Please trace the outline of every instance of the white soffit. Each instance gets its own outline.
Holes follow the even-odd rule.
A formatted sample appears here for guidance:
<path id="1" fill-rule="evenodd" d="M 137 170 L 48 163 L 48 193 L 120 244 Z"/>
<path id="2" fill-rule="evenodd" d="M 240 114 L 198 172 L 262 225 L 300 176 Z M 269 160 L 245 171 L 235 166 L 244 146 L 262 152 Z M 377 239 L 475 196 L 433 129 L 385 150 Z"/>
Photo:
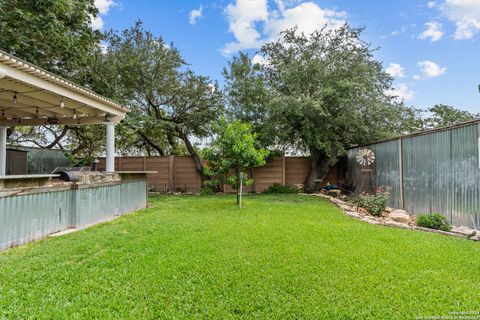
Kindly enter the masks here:
<path id="1" fill-rule="evenodd" d="M 117 123 L 123 119 L 129 110 L 111 100 L 46 71 L 8 54 L 0 50 L 0 125 L 17 126 L 28 126 L 52 124 L 67 124 L 71 125 L 94 124 L 109 122 Z"/>

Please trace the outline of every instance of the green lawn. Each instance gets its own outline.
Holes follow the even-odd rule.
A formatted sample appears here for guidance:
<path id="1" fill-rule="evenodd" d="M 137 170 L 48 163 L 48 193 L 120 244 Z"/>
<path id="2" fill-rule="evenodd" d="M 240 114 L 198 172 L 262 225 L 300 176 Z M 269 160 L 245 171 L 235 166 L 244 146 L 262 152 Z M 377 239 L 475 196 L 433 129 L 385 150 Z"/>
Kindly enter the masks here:
<path id="1" fill-rule="evenodd" d="M 94 318 L 137 319 L 142 318 L 159 319 L 198 319 L 258 318 L 267 319 L 412 319 L 418 316 L 445 316 L 452 312 L 480 311 L 480 244 L 461 239 L 445 237 L 440 235 L 369 225 L 346 217 L 332 205 L 320 198 L 293 195 L 247 196 L 244 209 L 235 208 L 233 197 L 170 196 L 151 198 L 151 208 L 126 217 L 63 237 L 47 239 L 0 254 L 0 319 L 76 319 Z"/>

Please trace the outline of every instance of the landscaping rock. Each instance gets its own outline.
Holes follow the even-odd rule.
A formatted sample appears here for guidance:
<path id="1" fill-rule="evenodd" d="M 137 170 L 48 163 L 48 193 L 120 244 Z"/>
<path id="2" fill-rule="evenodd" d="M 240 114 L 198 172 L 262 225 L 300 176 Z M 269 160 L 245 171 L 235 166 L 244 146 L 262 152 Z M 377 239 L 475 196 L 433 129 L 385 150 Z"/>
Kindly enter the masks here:
<path id="1" fill-rule="evenodd" d="M 304 184 L 293 184 L 293 189 L 300 191 L 304 189 Z"/>
<path id="2" fill-rule="evenodd" d="M 402 223 L 391 220 L 388 220 L 384 222 L 384 225 L 392 227 L 408 229 L 412 229 L 410 228 L 412 227 L 407 224 Z"/>
<path id="3" fill-rule="evenodd" d="M 475 241 L 480 241 L 480 235 L 477 234 L 477 235 L 472 236 L 468 239 Z"/>
<path id="4" fill-rule="evenodd" d="M 371 224 L 377 225 L 382 224 L 381 222 L 372 217 L 363 217 L 362 220 L 363 221 L 368 223 Z"/>
<path id="5" fill-rule="evenodd" d="M 339 196 L 341 194 L 341 190 L 335 189 L 333 190 L 328 191 L 328 192 L 330 195 Z"/>
<path id="6" fill-rule="evenodd" d="M 456 233 L 463 235 L 467 237 L 475 236 L 476 234 L 476 230 L 466 227 L 460 226 L 462 227 L 453 227 L 451 231 L 451 232 Z"/>
<path id="7" fill-rule="evenodd" d="M 411 221 L 411 217 L 410 216 L 406 211 L 402 210 L 393 210 L 392 212 L 388 214 L 388 218 L 391 220 L 401 223 L 403 223 L 407 224 Z"/>
<path id="8" fill-rule="evenodd" d="M 358 219 L 361 219 L 361 216 L 355 212 L 353 211 L 345 211 L 345 215 L 346 214 L 351 217 Z"/>
<path id="9" fill-rule="evenodd" d="M 346 211 L 355 211 L 354 207 L 347 204 L 338 204 L 338 207 Z"/>
<path id="10" fill-rule="evenodd" d="M 368 211 L 365 209 L 361 207 L 358 207 L 357 211 L 359 212 L 357 213 L 364 214 L 368 214 Z"/>
<path id="11" fill-rule="evenodd" d="M 433 233 L 441 234 L 449 236 L 454 236 L 460 238 L 465 238 L 465 236 L 457 233 L 449 232 L 440 230 L 432 229 L 421 227 L 416 226 L 412 229 Z"/>
<path id="12" fill-rule="evenodd" d="M 386 213 L 390 213 L 395 209 L 388 207 L 386 207 L 385 210 Z"/>

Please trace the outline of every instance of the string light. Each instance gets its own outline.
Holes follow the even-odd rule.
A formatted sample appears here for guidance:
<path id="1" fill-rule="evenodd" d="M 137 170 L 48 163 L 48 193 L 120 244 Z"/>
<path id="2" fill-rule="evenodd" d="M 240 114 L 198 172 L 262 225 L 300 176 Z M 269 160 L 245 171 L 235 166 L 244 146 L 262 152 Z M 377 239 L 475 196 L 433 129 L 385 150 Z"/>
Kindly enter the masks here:
<path id="1" fill-rule="evenodd" d="M 13 104 L 17 104 L 17 94 L 15 91 L 13 98 Z"/>
<path id="2" fill-rule="evenodd" d="M 76 111 L 74 108 L 73 113 L 73 118 L 74 120 L 77 119 Z"/>
<path id="3" fill-rule="evenodd" d="M 62 96 L 60 103 L 60 108 L 64 108 L 65 106 L 64 101 Z"/>

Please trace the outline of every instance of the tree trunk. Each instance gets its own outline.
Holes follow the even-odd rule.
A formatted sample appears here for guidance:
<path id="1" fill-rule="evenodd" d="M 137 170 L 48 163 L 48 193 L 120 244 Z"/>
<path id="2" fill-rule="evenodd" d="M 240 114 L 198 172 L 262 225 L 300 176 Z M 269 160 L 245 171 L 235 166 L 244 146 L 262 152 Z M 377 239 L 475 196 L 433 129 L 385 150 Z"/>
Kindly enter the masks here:
<path id="1" fill-rule="evenodd" d="M 328 173 L 330 169 L 331 165 L 330 165 L 328 157 L 322 152 L 318 150 L 312 150 L 310 158 L 311 158 L 309 172 L 305 181 L 304 186 L 305 192 L 310 193 L 318 192 L 317 187 L 318 189 L 319 180 L 323 181 L 323 180 Z"/>
<path id="2" fill-rule="evenodd" d="M 202 177 L 202 181 L 203 180 L 203 176 L 204 170 L 202 160 L 196 151 L 189 139 L 186 135 L 180 132 L 179 131 L 179 136 L 182 141 L 184 141 L 187 150 L 193 159 L 195 163 L 196 171 L 200 173 Z"/>

